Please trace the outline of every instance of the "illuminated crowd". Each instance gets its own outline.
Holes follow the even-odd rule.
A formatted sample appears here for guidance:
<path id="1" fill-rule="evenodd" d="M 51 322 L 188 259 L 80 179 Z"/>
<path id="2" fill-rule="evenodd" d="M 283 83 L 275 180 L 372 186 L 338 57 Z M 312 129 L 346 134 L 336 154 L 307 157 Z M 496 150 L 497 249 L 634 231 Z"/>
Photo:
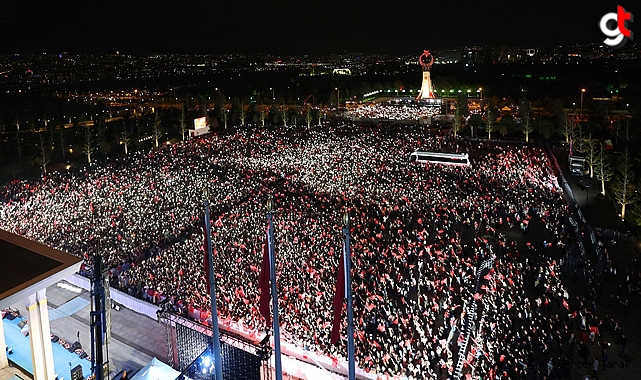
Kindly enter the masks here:
<path id="1" fill-rule="evenodd" d="M 414 122 L 423 118 L 433 116 L 441 112 L 441 107 L 421 104 L 400 104 L 378 103 L 376 104 L 367 104 L 352 108 L 348 110 L 345 116 L 351 119 L 360 120 L 395 121 L 405 121 L 409 120 Z"/>
<path id="2" fill-rule="evenodd" d="M 91 273 L 93 253 L 98 249 L 110 270 L 112 285 L 155 304 L 168 299 L 176 312 L 192 316 L 195 310 L 206 312 L 210 304 L 203 268 L 203 188 L 208 187 L 211 205 L 212 235 L 220 318 L 237 321 L 249 328 L 266 329 L 258 308 L 258 279 L 265 240 L 265 201 L 272 195 L 276 206 L 274 214 L 279 305 L 283 338 L 314 351 L 337 358 L 346 356 L 345 338 L 339 345 L 329 344 L 332 316 L 332 301 L 341 247 L 341 215 L 347 208 L 352 218 L 351 231 L 357 365 L 366 370 L 420 380 L 453 375 L 460 360 L 458 349 L 469 333 L 470 349 L 463 372 L 483 377 L 504 373 L 511 379 L 523 371 L 534 371 L 534 344 L 565 332 L 569 321 L 562 315 L 549 318 L 525 297 L 526 283 L 539 282 L 533 291 L 544 305 L 562 305 L 568 297 L 557 276 L 559 263 L 543 255 L 532 255 L 525 264 L 515 259 L 526 254 L 499 231 L 512 226 L 526 231 L 529 225 L 538 223 L 558 242 L 569 211 L 543 150 L 537 147 L 497 146 L 429 134 L 419 128 L 334 122 L 310 131 L 302 127 L 257 128 L 182 142 L 69 171 L 50 173 L 38 180 L 12 182 L 0 191 L 0 228 L 84 257 L 82 273 Z M 471 152 L 471 167 L 408 163 L 409 154 L 416 149 Z M 479 319 L 473 332 L 464 329 L 471 303 L 477 303 Z M 475 291 L 477 267 L 490 258 L 494 264 L 483 278 L 480 290 Z"/>

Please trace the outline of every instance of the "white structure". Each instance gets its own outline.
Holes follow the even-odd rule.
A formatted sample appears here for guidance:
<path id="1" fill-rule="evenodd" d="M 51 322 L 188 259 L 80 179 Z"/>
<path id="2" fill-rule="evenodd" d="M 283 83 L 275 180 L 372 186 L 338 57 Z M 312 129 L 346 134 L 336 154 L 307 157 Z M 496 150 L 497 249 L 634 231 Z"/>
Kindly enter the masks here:
<path id="1" fill-rule="evenodd" d="M 6 271 L 10 271 L 18 267 L 25 268 L 26 272 L 22 283 L 13 286 L 0 280 L 0 309 L 6 309 L 23 299 L 25 305 L 33 368 L 33 380 L 53 380 L 56 376 L 54 370 L 53 356 L 46 293 L 47 287 L 79 271 L 82 259 L 14 234 L 0 230 L 0 241 L 3 247 L 3 263 Z M 0 320 L 0 369 L 8 366 L 8 360 L 5 345 L 4 326 Z M 48 264 L 41 267 L 25 267 L 24 263 L 34 259 Z M 9 274 L 5 278 L 12 278 Z"/>
<path id="2" fill-rule="evenodd" d="M 201 118 L 194 119 L 194 129 L 190 129 L 189 132 L 189 137 L 192 138 L 209 133 L 210 131 L 209 126 L 207 126 L 206 121 L 206 117 L 199 117 Z"/>
<path id="3" fill-rule="evenodd" d="M 148 364 L 137 372 L 132 378 L 132 380 L 147 380 L 170 379 L 174 379 L 178 377 L 181 373 L 173 368 L 154 357 Z"/>
<path id="4" fill-rule="evenodd" d="M 434 62 L 434 57 L 430 54 L 429 50 L 424 50 L 423 54 L 419 58 L 419 62 L 423 69 L 423 76 L 421 88 L 416 100 L 420 100 L 431 99 L 435 98 L 431 80 L 430 75 L 430 71 L 431 67 Z"/>
<path id="5" fill-rule="evenodd" d="M 410 154 L 410 162 L 416 162 L 423 163 L 428 162 L 436 164 L 449 165 L 466 166 L 470 166 L 469 156 L 468 153 L 454 153 L 434 152 L 420 151 L 416 151 Z"/>

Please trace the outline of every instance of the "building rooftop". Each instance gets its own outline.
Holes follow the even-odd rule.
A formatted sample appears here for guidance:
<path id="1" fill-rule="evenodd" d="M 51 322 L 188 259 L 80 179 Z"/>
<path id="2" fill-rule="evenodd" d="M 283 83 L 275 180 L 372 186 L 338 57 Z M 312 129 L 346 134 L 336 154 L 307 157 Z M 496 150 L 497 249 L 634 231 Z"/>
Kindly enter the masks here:
<path id="1" fill-rule="evenodd" d="M 2 273 L 0 277 L 0 308 L 6 308 L 26 297 L 57 282 L 78 271 L 80 267 L 82 259 L 76 256 L 57 250 L 0 229 L 0 251 L 2 255 Z"/>

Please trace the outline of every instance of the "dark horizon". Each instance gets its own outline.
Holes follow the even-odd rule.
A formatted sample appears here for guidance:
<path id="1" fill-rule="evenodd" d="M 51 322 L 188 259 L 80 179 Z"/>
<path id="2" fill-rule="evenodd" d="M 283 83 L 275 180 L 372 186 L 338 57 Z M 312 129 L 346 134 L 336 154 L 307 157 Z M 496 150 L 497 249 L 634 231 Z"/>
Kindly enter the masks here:
<path id="1" fill-rule="evenodd" d="M 335 54 L 349 52 L 392 54 L 408 54 L 425 49 L 443 50 L 466 46 L 485 45 L 541 48 L 547 46 L 599 43 L 605 38 L 597 24 L 605 13 L 616 12 L 617 2 L 604 2 L 589 9 L 583 4 L 542 1 L 524 4 L 478 3 L 449 5 L 441 3 L 384 4 L 372 2 L 325 2 L 321 4 L 286 1 L 276 4 L 242 0 L 229 7 L 216 6 L 203 2 L 180 8 L 122 2 L 96 3 L 84 8 L 61 9 L 56 5 L 43 4 L 31 9 L 6 9 L 0 17 L 0 32 L 6 37 L 0 46 L 0 53 L 31 53 L 50 52 L 97 53 L 119 52 L 133 55 L 166 52 L 190 54 L 240 54 L 259 53 L 297 55 L 304 54 Z M 631 4 L 620 4 L 634 15 L 638 6 Z M 630 28 L 634 33 L 636 25 L 632 21 Z"/>

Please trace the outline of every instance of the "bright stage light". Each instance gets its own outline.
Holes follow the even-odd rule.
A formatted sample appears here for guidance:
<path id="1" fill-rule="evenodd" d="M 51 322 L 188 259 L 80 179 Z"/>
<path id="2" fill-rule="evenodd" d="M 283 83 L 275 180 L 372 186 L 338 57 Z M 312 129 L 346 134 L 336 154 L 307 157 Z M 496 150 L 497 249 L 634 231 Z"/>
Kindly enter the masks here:
<path id="1" fill-rule="evenodd" d="M 202 357 L 202 363 L 204 368 L 207 368 L 211 366 L 212 360 L 211 362 L 211 357 L 208 355 L 206 355 Z M 204 369 L 203 370 L 204 372 Z"/>

